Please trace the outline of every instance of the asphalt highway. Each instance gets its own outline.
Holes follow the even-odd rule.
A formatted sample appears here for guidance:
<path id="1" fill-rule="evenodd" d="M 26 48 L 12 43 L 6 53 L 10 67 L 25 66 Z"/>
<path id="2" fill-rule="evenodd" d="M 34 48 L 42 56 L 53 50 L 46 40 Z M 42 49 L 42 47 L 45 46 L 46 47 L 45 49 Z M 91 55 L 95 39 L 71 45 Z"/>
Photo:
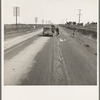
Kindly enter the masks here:
<path id="1" fill-rule="evenodd" d="M 59 27 L 60 33 L 57 37 L 56 32 L 53 37 L 47 36 L 43 36 L 42 33 L 42 29 L 36 30 L 38 31 L 32 32 L 27 34 L 6 39 L 4 42 L 4 84 L 7 85 L 96 85 L 97 83 L 97 60 L 96 41 L 92 39 L 82 35 L 76 34 L 73 37 L 72 33 L 67 32 L 67 30 L 60 26 Z"/>

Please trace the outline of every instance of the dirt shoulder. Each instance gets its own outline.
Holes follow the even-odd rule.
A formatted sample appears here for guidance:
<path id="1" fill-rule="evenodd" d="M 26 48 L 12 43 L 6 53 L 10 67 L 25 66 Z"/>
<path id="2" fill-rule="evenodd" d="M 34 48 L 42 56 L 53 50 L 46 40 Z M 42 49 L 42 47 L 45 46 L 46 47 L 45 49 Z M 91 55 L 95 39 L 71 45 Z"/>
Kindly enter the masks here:
<path id="1" fill-rule="evenodd" d="M 73 30 L 65 28 L 64 26 L 63 28 L 64 30 L 69 33 L 69 36 L 76 39 L 79 43 L 83 45 L 88 49 L 89 49 L 93 52 L 94 52 L 95 55 L 97 55 L 97 39 L 92 38 L 90 35 L 83 35 L 81 32 L 75 31 L 73 36 Z"/>

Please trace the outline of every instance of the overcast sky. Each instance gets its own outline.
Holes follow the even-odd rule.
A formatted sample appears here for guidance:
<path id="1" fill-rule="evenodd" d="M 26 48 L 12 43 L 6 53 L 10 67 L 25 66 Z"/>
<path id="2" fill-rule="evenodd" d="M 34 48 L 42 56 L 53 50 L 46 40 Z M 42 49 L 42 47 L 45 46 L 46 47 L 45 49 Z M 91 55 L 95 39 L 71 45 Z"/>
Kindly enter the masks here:
<path id="1" fill-rule="evenodd" d="M 14 15 L 13 17 L 13 7 L 17 6 L 20 7 L 20 16 L 18 18 L 18 23 L 34 23 L 34 17 L 38 17 L 38 23 L 41 23 L 41 21 L 43 18 L 46 22 L 46 20 L 50 20 L 54 23 L 61 23 L 67 21 L 65 20 L 70 21 L 74 21 L 78 22 L 78 16 L 77 14 L 79 13 L 79 9 L 83 10 L 80 12 L 82 13 L 81 18 L 81 22 L 85 23 L 89 21 L 89 22 L 96 21 L 97 23 L 98 11 L 98 0 L 3 0 L 3 18 L 4 24 L 11 24 L 16 22 L 15 17 Z"/>

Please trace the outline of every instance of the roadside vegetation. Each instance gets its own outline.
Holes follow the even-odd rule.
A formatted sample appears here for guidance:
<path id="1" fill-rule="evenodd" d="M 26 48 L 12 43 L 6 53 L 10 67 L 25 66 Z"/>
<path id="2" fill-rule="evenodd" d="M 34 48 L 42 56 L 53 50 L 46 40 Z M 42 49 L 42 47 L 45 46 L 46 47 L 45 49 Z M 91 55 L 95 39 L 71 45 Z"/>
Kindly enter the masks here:
<path id="1" fill-rule="evenodd" d="M 89 22 L 84 25 L 82 24 L 84 23 L 79 23 L 81 24 L 74 22 L 68 22 L 64 24 L 60 24 L 61 26 L 66 28 L 69 29 L 74 30 L 72 31 L 77 31 L 85 35 L 91 36 L 92 38 L 97 39 L 97 23 L 95 22 L 89 23 Z"/>

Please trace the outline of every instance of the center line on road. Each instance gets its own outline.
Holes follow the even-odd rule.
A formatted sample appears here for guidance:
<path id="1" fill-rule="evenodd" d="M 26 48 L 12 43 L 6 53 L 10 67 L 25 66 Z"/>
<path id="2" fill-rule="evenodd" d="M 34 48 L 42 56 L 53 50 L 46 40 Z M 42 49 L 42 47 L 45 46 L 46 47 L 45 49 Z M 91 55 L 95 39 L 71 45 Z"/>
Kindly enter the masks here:
<path id="1" fill-rule="evenodd" d="M 63 56 L 62 51 L 61 52 L 59 41 L 58 44 L 60 57 L 61 62 L 62 61 L 63 66 L 65 75 L 67 79 L 69 85 L 70 83 L 70 79 L 67 67 Z"/>

